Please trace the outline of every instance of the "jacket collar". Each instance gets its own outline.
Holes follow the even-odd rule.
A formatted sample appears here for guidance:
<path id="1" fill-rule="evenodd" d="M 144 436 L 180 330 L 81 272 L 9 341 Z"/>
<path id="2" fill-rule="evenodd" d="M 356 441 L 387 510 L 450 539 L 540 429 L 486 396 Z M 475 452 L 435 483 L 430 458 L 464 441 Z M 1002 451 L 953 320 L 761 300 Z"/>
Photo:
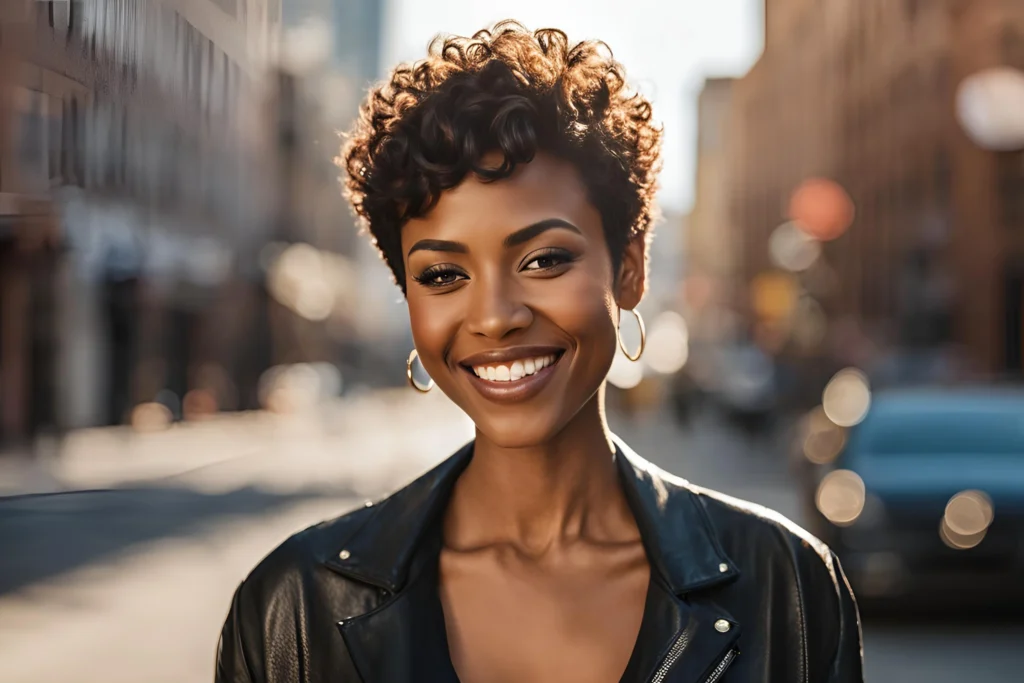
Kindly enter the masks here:
<path id="1" fill-rule="evenodd" d="M 739 572 L 725 553 L 697 493 L 683 480 L 667 473 L 637 455 L 618 438 L 613 437 L 617 448 L 615 456 L 626 497 L 636 519 L 652 566 L 674 595 L 682 595 L 733 580 Z M 444 511 L 454 483 L 472 458 L 473 446 L 471 441 L 442 463 L 376 506 L 365 522 L 330 555 L 325 564 L 341 574 L 396 592 L 402 589 L 408 579 L 410 564 L 425 533 Z"/>

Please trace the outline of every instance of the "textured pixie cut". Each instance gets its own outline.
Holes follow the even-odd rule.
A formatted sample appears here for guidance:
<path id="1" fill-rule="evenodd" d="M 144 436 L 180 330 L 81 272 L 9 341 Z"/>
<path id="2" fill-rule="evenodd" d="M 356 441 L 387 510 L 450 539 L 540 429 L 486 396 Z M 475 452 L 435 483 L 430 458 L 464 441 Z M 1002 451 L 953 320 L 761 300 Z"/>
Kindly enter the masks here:
<path id="1" fill-rule="evenodd" d="M 603 43 L 589 40 L 571 46 L 565 33 L 551 28 L 531 32 L 509 20 L 470 37 L 438 37 L 431 43 L 426 60 L 396 67 L 387 80 L 371 89 L 338 160 L 344 171 L 345 193 L 404 293 L 406 280 L 400 238 L 403 223 L 431 211 L 443 192 L 460 184 L 471 172 L 486 183 L 510 176 L 518 165 L 529 162 L 541 151 L 570 162 L 580 174 L 590 200 L 599 213 L 615 270 L 629 241 L 651 234 L 662 131 L 653 123 L 650 101 L 628 88 L 623 68 Z M 482 165 L 484 155 L 495 154 L 498 162 Z"/>

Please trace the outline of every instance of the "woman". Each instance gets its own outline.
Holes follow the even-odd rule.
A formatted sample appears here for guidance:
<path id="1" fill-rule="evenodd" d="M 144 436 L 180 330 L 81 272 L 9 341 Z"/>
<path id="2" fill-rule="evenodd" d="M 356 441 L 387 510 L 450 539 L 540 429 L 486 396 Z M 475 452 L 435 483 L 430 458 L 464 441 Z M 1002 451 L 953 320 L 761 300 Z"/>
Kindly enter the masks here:
<path id="1" fill-rule="evenodd" d="M 475 421 L 476 439 L 445 462 L 384 501 L 300 532 L 270 554 L 239 587 L 221 636 L 217 681 L 398 683 L 408 681 L 487 683 L 703 681 L 860 682 L 861 650 L 857 608 L 838 563 L 826 547 L 774 513 L 694 486 L 652 467 L 610 434 L 605 418 L 604 387 L 624 313 L 633 312 L 643 296 L 660 142 L 647 100 L 626 90 L 622 68 L 599 42 L 571 45 L 559 30 L 528 31 L 507 21 L 472 37 L 435 41 L 425 62 L 396 68 L 387 83 L 373 90 L 343 154 L 349 196 L 406 297 L 415 344 L 407 369 L 415 387 L 411 365 L 418 360 L 437 386 Z"/>

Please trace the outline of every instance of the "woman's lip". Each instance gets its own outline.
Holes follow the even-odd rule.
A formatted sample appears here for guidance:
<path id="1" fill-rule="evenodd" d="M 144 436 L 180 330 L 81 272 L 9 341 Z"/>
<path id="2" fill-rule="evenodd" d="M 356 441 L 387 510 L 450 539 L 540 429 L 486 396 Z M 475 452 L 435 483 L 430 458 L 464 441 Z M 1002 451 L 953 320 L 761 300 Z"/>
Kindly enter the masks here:
<path id="1" fill-rule="evenodd" d="M 478 377 L 470 368 L 462 366 L 462 370 L 468 375 L 471 383 L 474 387 L 484 398 L 498 402 L 509 402 L 524 401 L 538 394 L 552 377 L 565 353 L 558 353 L 555 362 L 530 375 L 525 376 L 517 380 L 503 381 L 494 381 Z"/>

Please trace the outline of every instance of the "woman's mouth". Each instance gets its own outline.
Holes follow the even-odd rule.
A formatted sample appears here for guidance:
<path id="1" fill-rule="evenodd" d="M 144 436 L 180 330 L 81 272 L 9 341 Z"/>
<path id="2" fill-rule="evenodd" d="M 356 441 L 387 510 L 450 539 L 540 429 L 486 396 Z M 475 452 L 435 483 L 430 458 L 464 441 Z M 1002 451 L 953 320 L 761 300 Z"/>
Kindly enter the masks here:
<path id="1" fill-rule="evenodd" d="M 558 354 L 551 354 L 514 361 L 510 363 L 502 364 L 477 365 L 470 367 L 477 377 L 490 381 L 503 382 L 514 382 L 537 373 L 555 362 Z"/>
<path id="2" fill-rule="evenodd" d="M 464 364 L 460 366 L 470 376 L 472 385 L 487 399 L 501 402 L 526 400 L 536 395 L 555 372 L 557 364 L 564 354 L 564 350 L 558 349 L 542 353 L 538 353 L 509 360 Z"/>

